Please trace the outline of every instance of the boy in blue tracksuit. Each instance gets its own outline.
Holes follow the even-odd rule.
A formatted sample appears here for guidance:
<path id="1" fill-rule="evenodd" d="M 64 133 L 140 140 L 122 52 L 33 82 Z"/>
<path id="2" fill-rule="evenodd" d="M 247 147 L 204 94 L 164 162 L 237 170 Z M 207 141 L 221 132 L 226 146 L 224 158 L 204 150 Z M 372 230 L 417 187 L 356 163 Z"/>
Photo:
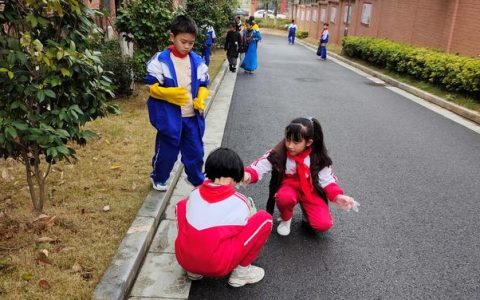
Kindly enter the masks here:
<path id="1" fill-rule="evenodd" d="M 205 100 L 208 96 L 208 89 L 209 79 L 207 66 L 199 55 L 192 51 L 193 46 L 199 29 L 192 18 L 182 15 L 176 17 L 172 22 L 169 39 L 174 43 L 163 51 L 156 53 L 147 64 L 147 74 L 144 82 L 149 86 L 150 96 L 147 102 L 150 122 L 157 130 L 155 147 L 155 151 L 152 161 L 153 170 L 151 174 L 151 179 L 154 190 L 167 191 L 167 181 L 180 152 L 182 162 L 184 166 L 188 181 L 195 186 L 202 184 L 205 178 L 202 172 L 204 152 L 202 139 L 205 127 L 205 121 L 203 113 L 205 106 Z"/>
<path id="2" fill-rule="evenodd" d="M 209 66 L 211 53 L 211 48 L 215 42 L 216 36 L 215 31 L 213 27 L 209 25 L 206 28 L 207 33 L 206 38 L 202 52 L 202 56 L 207 66 Z"/>
<path id="3" fill-rule="evenodd" d="M 295 20 L 292 19 L 291 24 L 289 24 L 288 29 L 288 38 L 289 44 L 291 44 L 293 45 L 295 41 L 296 32 L 297 28 L 297 25 L 295 24 Z"/>

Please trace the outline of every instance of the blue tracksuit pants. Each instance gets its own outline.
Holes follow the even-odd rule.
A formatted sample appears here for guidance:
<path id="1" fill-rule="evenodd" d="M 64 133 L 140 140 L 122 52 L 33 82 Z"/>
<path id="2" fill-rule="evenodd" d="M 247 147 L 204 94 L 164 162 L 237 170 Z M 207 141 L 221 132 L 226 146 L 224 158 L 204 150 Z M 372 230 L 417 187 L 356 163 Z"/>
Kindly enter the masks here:
<path id="1" fill-rule="evenodd" d="M 168 180 L 179 153 L 181 153 L 181 160 L 185 168 L 185 172 L 189 181 L 195 186 L 202 184 L 205 179 L 202 169 L 203 165 L 204 150 L 202 138 L 196 117 L 184 117 L 182 120 L 182 130 L 180 140 L 178 144 L 166 138 L 157 132 L 155 147 L 155 153 L 152 159 L 152 164 L 153 170 L 151 176 L 154 181 L 160 183 L 164 183 Z"/>

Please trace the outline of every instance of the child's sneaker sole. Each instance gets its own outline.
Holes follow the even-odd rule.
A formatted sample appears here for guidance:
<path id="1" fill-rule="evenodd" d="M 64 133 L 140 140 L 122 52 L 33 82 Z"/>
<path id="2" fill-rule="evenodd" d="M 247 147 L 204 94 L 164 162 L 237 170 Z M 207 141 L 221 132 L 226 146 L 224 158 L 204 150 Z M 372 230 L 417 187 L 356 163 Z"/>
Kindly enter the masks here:
<path id="1" fill-rule="evenodd" d="M 152 184 L 152 188 L 158 191 L 163 192 L 167 191 L 168 186 L 166 184 L 164 185 L 157 183 L 156 184 L 152 178 L 150 178 Z"/>
<path id="2" fill-rule="evenodd" d="M 203 275 L 187 272 L 186 272 L 187 274 L 187 278 L 192 281 L 195 281 L 203 279 L 204 276 Z"/>

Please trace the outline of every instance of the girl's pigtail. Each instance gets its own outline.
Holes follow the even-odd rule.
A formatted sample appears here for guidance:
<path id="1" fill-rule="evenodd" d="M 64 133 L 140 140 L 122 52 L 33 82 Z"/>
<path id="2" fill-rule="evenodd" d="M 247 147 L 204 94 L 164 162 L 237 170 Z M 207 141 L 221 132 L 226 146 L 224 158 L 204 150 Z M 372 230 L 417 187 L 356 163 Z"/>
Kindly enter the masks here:
<path id="1" fill-rule="evenodd" d="M 318 155 L 321 168 L 332 165 L 332 161 L 328 154 L 328 152 L 324 143 L 324 138 L 322 129 L 320 124 L 318 120 L 314 118 L 310 118 L 313 124 L 313 148 L 317 155 Z"/>

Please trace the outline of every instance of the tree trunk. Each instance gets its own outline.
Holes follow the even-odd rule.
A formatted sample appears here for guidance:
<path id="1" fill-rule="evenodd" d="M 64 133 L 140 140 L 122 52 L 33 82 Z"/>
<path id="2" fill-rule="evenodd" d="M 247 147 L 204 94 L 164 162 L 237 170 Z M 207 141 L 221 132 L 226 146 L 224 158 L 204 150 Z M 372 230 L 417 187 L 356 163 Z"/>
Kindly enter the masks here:
<path id="1" fill-rule="evenodd" d="M 40 214 L 43 212 L 43 208 L 45 197 L 45 180 L 48 172 L 44 175 L 41 174 L 40 165 L 40 158 L 39 151 L 35 150 L 33 152 L 33 157 L 28 157 L 26 149 L 22 154 L 25 164 L 26 169 L 27 181 L 32 202 L 33 210 L 34 214 Z"/>

